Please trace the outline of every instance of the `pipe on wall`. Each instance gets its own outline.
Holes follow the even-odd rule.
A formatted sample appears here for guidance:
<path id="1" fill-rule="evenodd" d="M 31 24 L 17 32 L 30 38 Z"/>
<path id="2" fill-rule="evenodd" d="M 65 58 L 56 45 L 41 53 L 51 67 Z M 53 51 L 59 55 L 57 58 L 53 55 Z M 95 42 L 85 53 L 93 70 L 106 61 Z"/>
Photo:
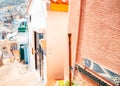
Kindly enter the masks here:
<path id="1" fill-rule="evenodd" d="M 71 59 L 71 35 L 73 34 L 69 33 L 68 36 L 69 48 L 69 86 L 73 85 L 72 84 L 72 80 L 71 69 L 72 65 L 71 62 L 72 64 Z"/>

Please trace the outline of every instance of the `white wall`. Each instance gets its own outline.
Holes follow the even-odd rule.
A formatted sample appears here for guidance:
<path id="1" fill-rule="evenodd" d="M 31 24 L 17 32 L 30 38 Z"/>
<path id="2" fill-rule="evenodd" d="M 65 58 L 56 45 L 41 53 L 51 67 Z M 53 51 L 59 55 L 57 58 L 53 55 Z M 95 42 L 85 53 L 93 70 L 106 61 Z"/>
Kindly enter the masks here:
<path id="1" fill-rule="evenodd" d="M 42 0 L 32 0 L 32 2 L 28 12 L 29 16 L 31 15 L 31 23 L 30 21 L 28 26 L 30 27 L 28 27 L 29 31 L 29 47 L 30 51 L 29 49 L 30 53 L 30 68 L 31 66 L 32 70 L 35 70 L 35 55 L 33 54 L 32 56 L 32 48 L 35 49 L 34 46 L 34 31 L 38 32 L 38 33 L 42 31 L 42 34 L 46 27 L 47 10 L 46 7 L 46 2 L 45 2 Z M 45 76 L 44 80 L 44 84 L 48 83 L 47 82 L 47 70 L 46 63 L 47 65 L 46 60 L 45 58 L 44 62 L 44 78 Z M 45 57 L 46 59 L 46 56 L 44 56 Z"/>
<path id="2" fill-rule="evenodd" d="M 29 13 L 31 16 L 31 24 L 34 30 L 38 32 L 39 32 L 40 29 L 45 29 L 46 27 L 46 19 L 47 15 L 46 6 L 46 2 L 45 2 L 41 0 L 34 0 L 32 4 L 31 5 Z"/>
<path id="3" fill-rule="evenodd" d="M 31 26 L 30 25 L 28 26 L 29 30 L 29 50 L 30 62 L 30 66 L 32 70 L 35 70 L 35 56 L 36 55 L 32 54 L 32 47 L 34 50 L 34 36 L 33 31 Z"/>

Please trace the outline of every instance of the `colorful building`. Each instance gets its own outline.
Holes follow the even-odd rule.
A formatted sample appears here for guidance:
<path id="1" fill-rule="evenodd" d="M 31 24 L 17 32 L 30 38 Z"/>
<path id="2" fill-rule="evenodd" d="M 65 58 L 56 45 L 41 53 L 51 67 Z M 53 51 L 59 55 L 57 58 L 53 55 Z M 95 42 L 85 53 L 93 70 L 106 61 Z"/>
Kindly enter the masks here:
<path id="1" fill-rule="evenodd" d="M 78 86 L 119 86 L 120 82 L 120 59 L 119 61 L 120 55 L 120 40 L 119 42 L 120 35 L 119 20 L 120 16 L 119 1 L 117 0 L 113 1 L 107 0 L 106 1 L 100 0 L 91 0 L 93 1 L 85 0 L 69 0 L 71 1 L 65 0 L 51 0 L 50 2 L 43 0 L 29 0 L 28 10 L 27 10 L 29 17 L 29 34 L 30 60 L 30 64 L 32 68 L 38 70 L 40 73 L 40 78 L 45 80 L 44 81 L 44 85 L 49 86 L 54 86 L 55 82 L 59 80 L 70 81 L 68 80 L 73 81 L 73 79 L 77 85 L 78 83 Z M 42 38 L 40 37 L 42 34 Z"/>
<path id="2" fill-rule="evenodd" d="M 29 36 L 30 42 L 29 41 L 30 45 L 30 64 L 33 69 L 35 69 L 40 72 L 40 78 L 43 79 L 44 79 L 44 84 L 47 85 L 54 85 L 56 80 L 63 80 L 64 78 L 64 60 L 66 56 L 67 47 L 66 49 L 67 43 L 67 32 L 68 14 L 68 5 L 62 5 L 66 7 L 67 6 L 67 9 L 63 10 L 59 9 L 59 6 L 58 9 L 53 9 L 55 4 L 53 5 L 51 1 L 49 4 L 49 2 L 42 0 L 32 0 L 29 2 L 28 9 L 28 15 L 30 16 L 30 20 L 28 24 L 29 25 L 28 30 L 29 28 L 29 32 L 30 38 Z M 40 38 L 39 40 L 39 37 L 42 33 L 43 37 L 42 39 Z M 39 50 L 36 49 L 40 49 L 40 51 L 41 52 L 35 52 Z M 57 4 L 55 5 L 61 5 L 59 4 L 55 3 Z M 41 55 L 42 53 L 42 57 Z"/>

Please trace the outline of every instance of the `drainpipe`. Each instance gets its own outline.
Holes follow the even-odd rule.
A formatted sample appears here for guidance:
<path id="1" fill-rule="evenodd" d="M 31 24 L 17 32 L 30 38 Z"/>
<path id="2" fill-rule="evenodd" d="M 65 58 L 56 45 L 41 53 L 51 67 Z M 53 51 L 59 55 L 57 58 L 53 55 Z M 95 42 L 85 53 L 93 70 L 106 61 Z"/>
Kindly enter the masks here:
<path id="1" fill-rule="evenodd" d="M 72 82 L 71 75 L 72 77 L 71 72 L 71 66 L 72 68 L 71 61 L 71 35 L 73 34 L 69 33 L 68 36 L 69 48 L 69 86 L 72 86 Z"/>

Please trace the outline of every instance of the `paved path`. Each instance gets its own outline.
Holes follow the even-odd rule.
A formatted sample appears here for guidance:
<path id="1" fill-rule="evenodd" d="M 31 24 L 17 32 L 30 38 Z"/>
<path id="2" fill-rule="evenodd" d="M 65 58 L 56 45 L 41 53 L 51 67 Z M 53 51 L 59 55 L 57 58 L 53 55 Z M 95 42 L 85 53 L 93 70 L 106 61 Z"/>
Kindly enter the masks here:
<path id="1" fill-rule="evenodd" d="M 42 82 L 42 81 L 39 80 L 38 75 L 36 71 L 31 71 L 29 67 L 25 65 L 19 63 L 17 62 L 13 62 L 15 63 L 10 63 L 5 65 L 1 67 L 0 68 L 0 86 L 44 86 Z"/>

